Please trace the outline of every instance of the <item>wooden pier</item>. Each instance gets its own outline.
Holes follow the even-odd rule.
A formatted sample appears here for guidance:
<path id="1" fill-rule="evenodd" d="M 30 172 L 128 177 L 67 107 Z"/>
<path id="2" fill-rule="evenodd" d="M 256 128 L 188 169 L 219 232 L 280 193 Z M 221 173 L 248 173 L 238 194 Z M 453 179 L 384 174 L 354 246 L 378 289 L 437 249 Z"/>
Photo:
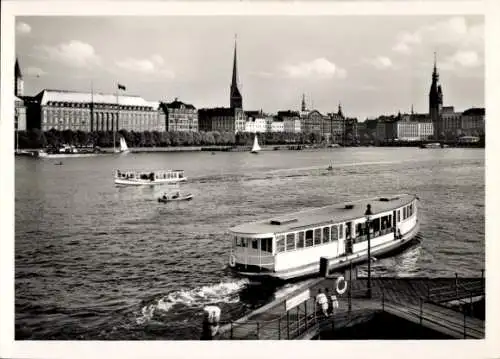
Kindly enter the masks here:
<path id="1" fill-rule="evenodd" d="M 295 339 L 312 339 L 320 336 L 323 331 L 333 332 L 359 323 L 368 321 L 377 313 L 384 312 L 438 333 L 445 337 L 459 339 L 484 339 L 484 320 L 475 318 L 463 311 L 451 309 L 447 304 L 452 302 L 473 307 L 478 298 L 484 298 L 484 278 L 460 278 L 456 276 L 452 278 L 371 278 L 371 297 L 367 298 L 367 278 L 356 278 L 348 282 L 348 290 L 342 294 L 337 294 L 335 290 L 335 278 L 318 278 L 309 282 L 304 286 L 286 296 L 264 306 L 237 320 L 222 325 L 215 339 L 234 339 L 238 340 L 251 339 L 272 340 Z M 331 295 L 337 295 L 338 307 L 332 315 L 326 317 L 318 311 L 314 298 L 320 289 L 328 288 Z M 309 298 L 287 311 L 285 307 L 285 302 L 308 290 L 310 294 Z"/>

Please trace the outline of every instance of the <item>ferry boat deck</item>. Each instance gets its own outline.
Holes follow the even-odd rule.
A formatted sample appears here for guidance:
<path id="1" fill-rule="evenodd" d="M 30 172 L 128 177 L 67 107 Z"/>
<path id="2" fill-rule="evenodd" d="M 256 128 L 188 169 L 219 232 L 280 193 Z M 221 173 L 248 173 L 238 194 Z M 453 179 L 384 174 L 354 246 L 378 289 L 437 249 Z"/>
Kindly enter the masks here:
<path id="1" fill-rule="evenodd" d="M 273 233 L 279 231 L 292 231 L 296 229 L 331 222 L 333 218 L 339 222 L 350 220 L 356 218 L 363 217 L 368 204 L 370 203 L 373 215 L 401 207 L 411 201 L 416 196 L 409 194 L 399 194 L 397 195 L 380 196 L 342 204 L 337 204 L 291 213 L 273 218 L 239 225 L 231 228 L 231 231 L 237 233 L 254 234 Z"/>

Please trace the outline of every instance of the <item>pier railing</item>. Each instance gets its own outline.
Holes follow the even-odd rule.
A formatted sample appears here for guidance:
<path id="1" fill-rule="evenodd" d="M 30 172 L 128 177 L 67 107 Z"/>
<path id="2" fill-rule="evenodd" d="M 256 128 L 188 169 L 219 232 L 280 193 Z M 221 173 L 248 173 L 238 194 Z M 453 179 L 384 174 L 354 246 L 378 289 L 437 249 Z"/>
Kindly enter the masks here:
<path id="1" fill-rule="evenodd" d="M 484 338 L 484 321 L 471 317 L 465 307 L 472 307 L 474 300 L 484 296 L 484 270 L 481 277 L 476 280 L 456 277 L 450 284 L 432 288 L 427 282 L 427 288 L 423 287 L 419 294 L 411 293 L 402 294 L 390 286 L 378 285 L 379 291 L 368 299 L 364 280 L 354 287 L 350 281 L 348 290 L 342 295 L 337 295 L 339 305 L 333 315 L 325 316 L 316 304 L 316 298 L 311 298 L 287 312 L 277 308 L 268 310 L 259 320 L 234 321 L 225 323 L 226 330 L 218 335 L 218 339 L 267 339 L 276 340 L 308 338 L 319 334 L 324 330 L 334 330 L 339 327 L 366 318 L 369 313 L 381 310 L 406 319 L 456 338 Z M 452 301 L 463 308 L 461 312 L 451 309 L 442 303 Z M 422 280 L 420 286 L 424 285 L 428 280 Z"/>

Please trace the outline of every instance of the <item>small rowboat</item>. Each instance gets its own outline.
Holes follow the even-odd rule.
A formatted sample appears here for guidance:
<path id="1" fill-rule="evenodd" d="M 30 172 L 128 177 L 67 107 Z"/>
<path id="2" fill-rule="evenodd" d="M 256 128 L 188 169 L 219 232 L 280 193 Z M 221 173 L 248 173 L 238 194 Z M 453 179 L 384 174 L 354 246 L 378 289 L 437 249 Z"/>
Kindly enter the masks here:
<path id="1" fill-rule="evenodd" d="M 190 193 L 186 194 L 177 196 L 170 196 L 162 197 L 158 198 L 158 202 L 167 203 L 167 202 L 182 201 L 191 200 L 193 197 L 194 196 Z"/>

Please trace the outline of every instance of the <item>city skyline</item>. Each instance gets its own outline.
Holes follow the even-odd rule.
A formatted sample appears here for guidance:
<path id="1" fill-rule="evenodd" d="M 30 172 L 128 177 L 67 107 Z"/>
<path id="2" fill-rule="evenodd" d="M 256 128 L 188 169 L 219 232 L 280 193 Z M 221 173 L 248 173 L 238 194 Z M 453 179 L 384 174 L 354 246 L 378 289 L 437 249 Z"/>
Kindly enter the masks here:
<path id="1" fill-rule="evenodd" d="M 428 112 L 428 94 L 433 64 L 433 53 L 437 51 L 437 65 L 445 94 L 444 105 L 452 105 L 461 110 L 471 107 L 484 107 L 484 20 L 482 16 L 394 16 L 368 17 L 353 16 L 293 17 L 275 16 L 259 17 L 253 16 L 215 17 L 101 17 L 20 17 L 16 19 L 16 51 L 25 79 L 25 94 L 32 95 L 45 88 L 88 92 L 93 80 L 94 91 L 114 93 L 118 82 L 127 86 L 127 94 L 138 95 L 152 101 L 171 101 L 176 97 L 199 108 L 228 106 L 233 61 L 234 35 L 238 35 L 238 74 L 244 109 L 272 112 L 289 109 L 299 110 L 303 92 L 309 108 L 325 113 L 335 111 L 340 101 L 346 115 L 361 120 L 379 115 L 410 111 L 412 104 L 416 112 Z M 345 29 L 349 29 L 350 41 L 345 40 Z M 119 40 L 126 35 L 127 41 Z"/>

